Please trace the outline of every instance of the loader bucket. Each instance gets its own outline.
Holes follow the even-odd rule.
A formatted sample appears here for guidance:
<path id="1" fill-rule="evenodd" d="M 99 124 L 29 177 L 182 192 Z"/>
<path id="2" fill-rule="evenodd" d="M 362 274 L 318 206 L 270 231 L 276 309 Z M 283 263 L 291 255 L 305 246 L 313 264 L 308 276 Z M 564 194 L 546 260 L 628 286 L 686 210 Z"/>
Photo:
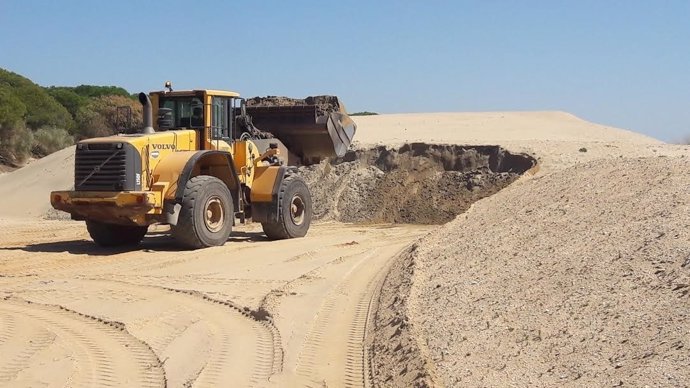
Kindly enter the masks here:
<path id="1" fill-rule="evenodd" d="M 325 158 L 341 157 L 345 155 L 353 139 L 356 129 L 356 124 L 347 114 L 344 107 L 335 96 L 317 96 L 304 99 L 291 99 L 280 97 L 255 98 L 248 100 L 246 109 L 254 125 L 259 129 L 270 133 L 284 143 L 288 150 L 300 159 L 302 164 L 311 164 L 316 163 Z"/>

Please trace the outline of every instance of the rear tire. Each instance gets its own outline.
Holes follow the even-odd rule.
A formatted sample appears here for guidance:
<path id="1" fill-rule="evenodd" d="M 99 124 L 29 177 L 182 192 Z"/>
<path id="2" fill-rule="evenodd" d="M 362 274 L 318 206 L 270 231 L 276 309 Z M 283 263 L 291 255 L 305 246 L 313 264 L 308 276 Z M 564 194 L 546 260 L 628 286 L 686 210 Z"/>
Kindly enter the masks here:
<path id="1" fill-rule="evenodd" d="M 293 238 L 305 236 L 310 226 L 312 216 L 313 212 L 312 207 L 312 197 L 306 184 L 299 176 L 293 175 L 286 175 L 281 185 L 278 198 L 278 222 L 262 222 L 262 228 L 269 239 L 274 240 Z"/>
<path id="2" fill-rule="evenodd" d="M 187 248 L 196 249 L 223 245 L 227 240 L 231 232 L 234 219 L 234 211 L 231 193 L 223 181 L 211 176 L 200 175 L 190 179 L 186 184 L 177 225 L 171 227 L 172 235 L 179 244 Z"/>
<path id="3" fill-rule="evenodd" d="M 110 224 L 91 220 L 86 220 L 87 229 L 91 237 L 95 243 L 103 247 L 133 246 L 139 244 L 142 240 L 147 231 L 148 226 L 130 226 Z"/>

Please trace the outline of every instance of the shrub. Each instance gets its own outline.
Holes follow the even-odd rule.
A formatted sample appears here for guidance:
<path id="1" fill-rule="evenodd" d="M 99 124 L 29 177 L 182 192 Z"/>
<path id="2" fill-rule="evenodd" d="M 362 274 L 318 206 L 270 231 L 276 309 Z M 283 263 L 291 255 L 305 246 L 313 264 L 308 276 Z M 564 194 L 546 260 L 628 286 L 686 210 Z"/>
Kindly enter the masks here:
<path id="1" fill-rule="evenodd" d="M 123 88 L 114 86 L 107 86 L 85 85 L 80 85 L 76 87 L 71 88 L 75 93 L 81 96 L 91 98 L 116 95 L 133 99 L 129 92 Z"/>
<path id="2" fill-rule="evenodd" d="M 29 156 L 30 144 L 27 150 L 26 143 L 32 141 L 31 132 L 25 126 L 23 117 L 26 115 L 27 110 L 24 104 L 13 92 L 10 88 L 5 85 L 0 84 L 0 162 L 14 164 L 22 163 Z"/>
<path id="3" fill-rule="evenodd" d="M 47 127 L 43 127 L 36 131 L 33 136 L 33 147 L 32 151 L 34 155 L 42 157 L 65 148 L 73 144 L 74 142 L 72 137 L 67 130 L 61 128 Z"/>
<path id="4" fill-rule="evenodd" d="M 97 112 L 93 110 L 91 106 L 87 105 L 88 106 L 81 107 L 77 113 L 76 118 L 76 132 L 75 136 L 79 139 L 106 136 L 112 134 L 104 117 Z"/>
<path id="5" fill-rule="evenodd" d="M 70 127 L 73 123 L 72 118 L 66 108 L 59 103 L 42 88 L 28 79 L 17 74 L 0 68 L 0 84 L 9 88 L 12 92 L 26 107 L 26 113 L 23 118 L 27 126 L 31 128 L 38 128 L 44 126 L 54 126 L 66 128 Z"/>
<path id="6" fill-rule="evenodd" d="M 132 114 L 131 130 L 142 126 L 142 107 L 139 102 L 123 96 L 112 95 L 94 98 L 85 106 L 81 107 L 76 116 L 76 120 L 77 124 L 76 131 L 79 138 L 88 138 L 111 135 L 116 133 L 118 128 L 118 120 L 117 109 L 121 106 L 127 106 L 131 108 Z"/>
<path id="7" fill-rule="evenodd" d="M 74 92 L 73 88 L 67 87 L 58 87 L 52 86 L 45 89 L 50 96 L 51 96 L 68 110 L 73 119 L 75 118 L 80 107 L 85 106 L 88 102 L 88 98 L 80 95 Z"/>
<path id="8" fill-rule="evenodd" d="M 16 165 L 24 163 L 31 155 L 31 151 L 33 143 L 33 137 L 32 133 L 22 122 L 12 127 L 4 127 L 0 133 L 0 158 L 8 163 Z"/>

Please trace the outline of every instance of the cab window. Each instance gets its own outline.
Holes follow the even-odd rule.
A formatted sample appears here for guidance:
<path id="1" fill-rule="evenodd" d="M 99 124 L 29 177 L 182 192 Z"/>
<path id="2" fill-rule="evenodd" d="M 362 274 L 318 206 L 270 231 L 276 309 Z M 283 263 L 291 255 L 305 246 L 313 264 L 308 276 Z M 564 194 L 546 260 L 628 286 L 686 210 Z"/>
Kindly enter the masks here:
<path id="1" fill-rule="evenodd" d="M 232 113 L 232 105 L 231 98 L 225 97 L 212 97 L 211 109 L 212 115 L 211 126 L 213 139 L 230 140 L 232 129 L 232 121 L 231 117 Z"/>
<path id="2" fill-rule="evenodd" d="M 159 108 L 165 108 L 164 112 L 170 116 L 173 128 L 203 128 L 204 124 L 203 112 L 204 108 L 202 101 L 197 97 L 173 97 L 169 98 L 162 98 L 159 104 Z"/>

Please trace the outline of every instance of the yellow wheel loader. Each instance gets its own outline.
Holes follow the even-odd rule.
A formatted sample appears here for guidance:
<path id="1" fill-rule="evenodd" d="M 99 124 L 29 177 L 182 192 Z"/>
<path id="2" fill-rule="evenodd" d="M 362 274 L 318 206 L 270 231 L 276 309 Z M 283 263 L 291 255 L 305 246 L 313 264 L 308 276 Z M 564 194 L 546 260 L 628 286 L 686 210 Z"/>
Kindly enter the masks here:
<path id="1" fill-rule="evenodd" d="M 326 157 L 344 156 L 357 128 L 337 98 L 326 112 L 316 104 L 286 106 L 247 106 L 246 101 L 234 92 L 214 90 L 173 91 L 167 82 L 165 90 L 138 94 L 144 109 L 144 129 L 139 133 L 81 140 L 76 146 L 74 191 L 52 191 L 50 200 L 54 208 L 70 213 L 73 219 L 85 221 L 90 236 L 100 246 L 117 246 L 138 244 L 143 238 L 149 225 L 159 223 L 171 225 L 171 234 L 183 247 L 196 248 L 223 245 L 227 240 L 236 222 L 259 221 L 269 239 L 284 239 L 306 236 L 312 217 L 312 200 L 308 187 L 297 174 L 294 165 L 315 163 Z M 268 128 L 257 128 L 253 122 L 263 122 Z"/>

